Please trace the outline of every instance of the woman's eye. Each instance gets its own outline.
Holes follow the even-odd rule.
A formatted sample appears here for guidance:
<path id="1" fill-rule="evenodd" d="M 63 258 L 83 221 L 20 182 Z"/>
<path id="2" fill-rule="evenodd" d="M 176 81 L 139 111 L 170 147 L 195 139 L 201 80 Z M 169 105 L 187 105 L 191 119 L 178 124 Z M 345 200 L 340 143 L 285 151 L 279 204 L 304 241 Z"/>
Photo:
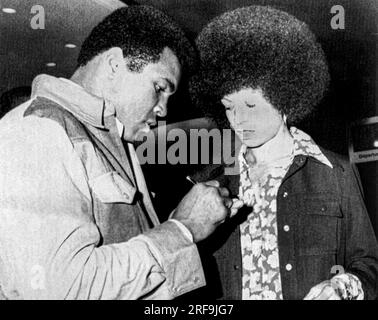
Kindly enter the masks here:
<path id="1" fill-rule="evenodd" d="M 253 108 L 257 105 L 254 104 L 251 104 L 246 102 L 245 103 L 248 108 Z"/>

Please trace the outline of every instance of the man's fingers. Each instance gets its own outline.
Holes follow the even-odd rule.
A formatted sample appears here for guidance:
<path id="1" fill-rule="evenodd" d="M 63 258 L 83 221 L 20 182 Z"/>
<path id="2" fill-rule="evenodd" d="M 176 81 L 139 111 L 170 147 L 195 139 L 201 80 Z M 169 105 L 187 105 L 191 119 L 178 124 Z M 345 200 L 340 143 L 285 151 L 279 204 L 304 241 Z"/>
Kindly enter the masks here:
<path id="1" fill-rule="evenodd" d="M 219 193 L 221 196 L 222 197 L 226 198 L 229 197 L 229 191 L 225 188 L 223 188 L 219 187 L 218 189 Z"/>
<path id="2" fill-rule="evenodd" d="M 223 202 L 225 206 L 227 209 L 231 209 L 233 202 L 230 198 L 224 197 L 223 200 Z"/>
<path id="3" fill-rule="evenodd" d="M 230 217 L 231 218 L 237 214 L 238 210 L 239 209 L 231 208 Z"/>
<path id="4" fill-rule="evenodd" d="M 238 199 L 239 198 L 233 198 L 232 201 L 233 202 L 232 207 L 234 209 L 241 209 L 239 208 L 243 207 L 244 203 L 243 201 Z"/>
<path id="5" fill-rule="evenodd" d="M 231 210 L 230 217 L 233 217 L 238 212 L 241 207 L 243 207 L 244 203 L 243 201 L 238 199 L 239 198 L 233 198 L 232 201 L 232 205 Z"/>
<path id="6" fill-rule="evenodd" d="M 213 187 L 218 188 L 220 187 L 220 183 L 219 182 L 215 180 L 210 180 L 212 181 L 207 181 L 203 183 L 204 185 Z"/>

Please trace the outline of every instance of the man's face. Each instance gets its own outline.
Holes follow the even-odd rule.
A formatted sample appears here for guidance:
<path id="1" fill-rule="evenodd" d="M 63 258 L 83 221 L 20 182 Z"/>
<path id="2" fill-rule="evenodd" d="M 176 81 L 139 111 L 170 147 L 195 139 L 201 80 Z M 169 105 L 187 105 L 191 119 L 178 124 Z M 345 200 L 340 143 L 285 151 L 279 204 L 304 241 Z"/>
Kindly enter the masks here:
<path id="1" fill-rule="evenodd" d="M 181 75 L 181 66 L 177 57 L 169 48 L 165 48 L 162 53 L 160 59 L 157 63 L 151 63 L 146 65 L 141 72 L 132 72 L 125 66 L 122 73 L 118 75 L 110 93 L 107 99 L 115 106 L 116 117 L 124 126 L 124 133 L 123 137 L 126 141 L 135 142 L 142 133 L 146 133 L 150 130 L 150 126 L 156 125 L 156 116 L 163 117 L 167 115 L 167 106 L 168 98 L 176 91 Z"/>
<path id="2" fill-rule="evenodd" d="M 274 137 L 283 123 L 283 118 L 279 111 L 276 109 L 264 98 L 261 90 L 250 89 L 242 89 L 235 93 L 224 96 L 222 100 L 221 100 L 226 109 L 226 114 L 231 126 L 235 131 L 241 141 L 249 147 L 253 148 L 263 145 Z"/>

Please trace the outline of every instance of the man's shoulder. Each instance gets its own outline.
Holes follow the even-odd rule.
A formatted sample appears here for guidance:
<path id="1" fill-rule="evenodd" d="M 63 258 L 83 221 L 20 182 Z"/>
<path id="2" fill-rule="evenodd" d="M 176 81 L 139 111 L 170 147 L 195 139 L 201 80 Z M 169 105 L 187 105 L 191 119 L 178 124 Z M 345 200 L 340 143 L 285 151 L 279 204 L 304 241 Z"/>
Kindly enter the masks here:
<path id="1" fill-rule="evenodd" d="M 84 126 L 72 113 L 68 111 L 57 103 L 47 98 L 43 97 L 36 97 L 25 110 L 23 117 L 34 116 L 39 118 L 52 120 L 62 128 L 63 128 L 67 135 L 71 139 L 81 138 L 88 139 L 88 134 Z"/>
<path id="2" fill-rule="evenodd" d="M 38 145 L 41 150 L 45 150 L 51 148 L 56 148 L 57 152 L 65 150 L 67 151 L 66 147 L 72 150 L 72 144 L 67 133 L 67 130 L 57 121 L 48 116 L 44 117 L 28 112 L 32 106 L 40 105 L 42 101 L 36 102 L 36 99 L 32 99 L 12 110 L 1 119 L 0 124 L 0 141 L 2 148 L 9 148 L 9 150 L 13 150 L 16 148 L 23 148 L 26 150 L 30 149 L 28 145 Z"/>

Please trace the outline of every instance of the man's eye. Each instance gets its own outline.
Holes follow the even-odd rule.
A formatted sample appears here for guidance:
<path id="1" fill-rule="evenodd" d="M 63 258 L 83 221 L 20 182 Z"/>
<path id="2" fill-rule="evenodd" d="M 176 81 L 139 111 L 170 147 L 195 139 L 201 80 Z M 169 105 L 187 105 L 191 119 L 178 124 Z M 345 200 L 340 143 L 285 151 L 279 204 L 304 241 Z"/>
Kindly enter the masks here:
<path id="1" fill-rule="evenodd" d="M 155 84 L 155 89 L 156 93 L 160 93 L 159 92 L 163 91 L 163 90 L 159 85 Z"/>

